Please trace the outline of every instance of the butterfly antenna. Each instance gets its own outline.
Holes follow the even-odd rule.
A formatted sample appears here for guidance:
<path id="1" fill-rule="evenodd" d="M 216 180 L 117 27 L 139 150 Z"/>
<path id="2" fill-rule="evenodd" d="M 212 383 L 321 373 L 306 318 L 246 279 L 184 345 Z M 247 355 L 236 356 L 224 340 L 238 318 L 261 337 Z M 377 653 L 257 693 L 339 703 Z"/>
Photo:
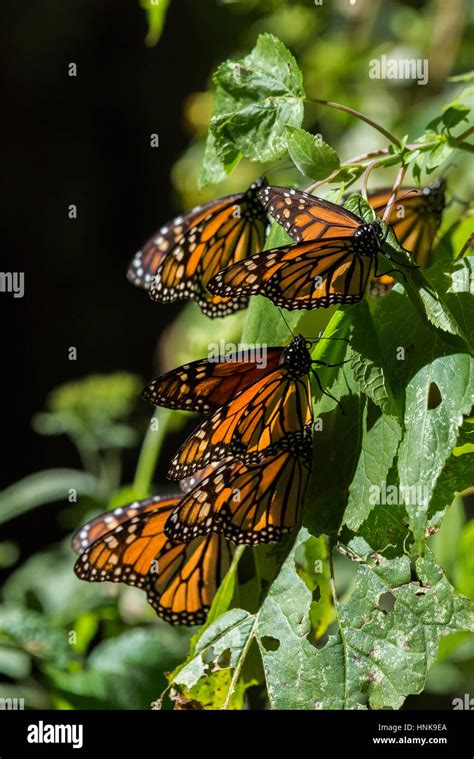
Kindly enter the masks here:
<path id="1" fill-rule="evenodd" d="M 312 368 L 311 369 L 312 374 L 315 378 L 319 388 L 322 394 L 325 395 L 335 401 L 340 408 L 342 414 L 345 414 L 344 409 L 340 401 L 336 398 L 330 393 L 324 390 L 322 386 L 318 375 L 316 371 Z"/>
<path id="2" fill-rule="evenodd" d="M 279 312 L 289 331 L 292 336 L 295 337 L 295 335 L 283 313 L 280 307 L 278 307 Z"/>
<path id="3" fill-rule="evenodd" d="M 328 340 L 334 340 L 350 342 L 348 338 L 344 337 L 342 337 L 324 336 L 322 332 L 321 331 L 317 337 L 308 337 L 304 338 L 309 342 L 312 343 L 316 343 L 323 339 Z"/>

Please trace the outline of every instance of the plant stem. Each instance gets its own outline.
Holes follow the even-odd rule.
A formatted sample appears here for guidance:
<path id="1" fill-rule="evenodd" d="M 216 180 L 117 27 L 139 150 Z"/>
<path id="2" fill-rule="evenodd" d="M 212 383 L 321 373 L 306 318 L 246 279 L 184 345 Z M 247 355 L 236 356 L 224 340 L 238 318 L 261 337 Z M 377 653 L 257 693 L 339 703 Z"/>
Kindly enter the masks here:
<path id="1" fill-rule="evenodd" d="M 138 492 L 143 492 L 144 496 L 149 494 L 150 487 L 158 458 L 166 433 L 168 423 L 173 411 L 169 409 L 157 408 L 153 416 L 150 421 L 148 429 L 143 442 L 139 457 L 134 479 L 133 486 Z"/>
<path id="2" fill-rule="evenodd" d="M 330 572 L 330 576 L 329 580 L 331 593 L 334 609 L 342 644 L 344 659 L 344 703 L 347 703 L 347 687 L 349 666 L 347 654 L 347 644 L 345 638 L 345 634 L 343 622 L 340 615 L 335 578 L 333 555 L 333 550 L 335 546 L 335 542 L 332 540 L 328 540 L 328 555 Z"/>
<path id="3" fill-rule="evenodd" d="M 383 215 L 383 220 L 385 223 L 389 219 L 392 208 L 399 190 L 403 182 L 407 169 L 406 165 L 402 165 L 399 170 L 393 188 Z"/>
<path id="4" fill-rule="evenodd" d="M 458 142 L 462 142 L 463 140 L 469 136 L 474 133 L 474 127 L 469 127 L 469 128 L 455 138 Z"/>
<path id="5" fill-rule="evenodd" d="M 361 193 L 365 201 L 369 200 L 368 199 L 368 182 L 369 176 L 373 169 L 380 165 L 380 159 L 376 159 L 368 163 L 366 168 L 362 177 Z"/>
<path id="6" fill-rule="evenodd" d="M 401 144 L 397 138 L 382 126 L 368 117 L 356 110 L 344 105 L 330 101 L 318 99 L 307 99 L 307 103 L 315 103 L 346 112 L 352 115 L 368 124 L 385 136 L 388 140 L 401 149 Z"/>

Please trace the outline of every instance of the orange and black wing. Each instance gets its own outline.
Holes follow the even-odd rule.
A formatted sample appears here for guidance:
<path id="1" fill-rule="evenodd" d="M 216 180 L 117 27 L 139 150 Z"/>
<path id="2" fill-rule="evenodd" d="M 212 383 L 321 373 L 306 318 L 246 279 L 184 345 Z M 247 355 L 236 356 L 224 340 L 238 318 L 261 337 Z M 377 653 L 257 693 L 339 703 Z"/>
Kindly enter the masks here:
<path id="1" fill-rule="evenodd" d="M 208 287 L 211 292 L 226 297 L 233 295 L 265 295 L 276 305 L 290 310 L 324 308 L 337 303 L 350 304 L 359 302 L 363 297 L 374 259 L 373 255 L 355 255 L 353 241 L 351 236 L 345 237 L 304 242 L 267 251 L 253 256 L 246 260 L 228 267 L 214 277 Z"/>
<path id="2" fill-rule="evenodd" d="M 153 569 L 155 560 L 167 546 L 168 540 L 164 532 L 164 526 L 170 514 L 180 501 L 179 497 L 167 498 L 155 497 L 131 504 L 134 515 L 104 532 L 91 543 L 81 554 L 75 565 L 75 573 L 81 579 L 92 581 L 102 581 L 123 582 L 143 588 L 147 584 L 149 574 Z M 88 524 L 77 534 L 86 533 L 86 541 L 91 531 Z M 93 524 L 102 519 L 105 526 L 107 513 L 93 520 Z"/>
<path id="3" fill-rule="evenodd" d="M 127 277 L 131 283 L 138 287 L 149 290 L 153 284 L 158 267 L 179 242 L 188 235 L 192 229 L 201 224 L 221 206 L 223 200 L 238 203 L 243 196 L 239 193 L 224 199 L 219 199 L 195 208 L 183 215 L 170 220 L 145 242 L 141 249 L 136 253 L 129 266 L 127 273 Z"/>
<path id="4" fill-rule="evenodd" d="M 363 220 L 343 207 L 301 191 L 277 186 L 265 186 L 258 193 L 260 201 L 265 209 L 287 232 L 295 242 L 351 236 L 358 227 L 363 224 Z"/>
<path id="5" fill-rule="evenodd" d="M 246 464 L 257 463 L 278 450 L 283 440 L 288 445 L 294 443 L 294 456 L 299 454 L 299 431 L 312 421 L 312 409 L 309 374 L 294 378 L 290 369 L 282 365 L 240 392 L 198 427 L 182 446 L 171 463 L 168 476 L 173 479 L 181 479 L 189 476 L 211 463 L 219 461 L 231 453 Z"/>
<path id="6" fill-rule="evenodd" d="M 194 539 L 188 543 L 172 544 L 158 557 L 158 572 L 154 575 L 150 575 L 147 590 L 147 599 L 160 617 L 173 624 L 195 625 L 203 624 L 217 590 L 230 565 L 232 556 L 231 547 L 224 537 L 215 533 Z"/>
<path id="7" fill-rule="evenodd" d="M 412 188 L 401 190 L 392 207 L 390 215 L 388 220 L 394 230 L 398 240 L 412 255 L 416 264 L 424 268 L 428 267 L 431 262 L 431 253 L 436 235 L 439 228 L 446 203 L 444 180 L 437 180 L 424 188 Z M 391 188 L 384 188 L 370 193 L 368 198 L 371 205 L 379 217 L 382 217 L 392 192 Z"/>
<path id="8" fill-rule="evenodd" d="M 220 269 L 234 262 L 245 258 L 263 248 L 267 223 L 266 214 L 257 197 L 258 188 L 263 186 L 265 180 L 258 180 L 247 192 L 222 198 L 176 221 L 171 228 L 157 237 L 158 245 L 163 251 L 149 288 L 150 297 L 159 302 L 167 302 L 184 299 L 191 299 L 197 301 L 204 313 L 211 317 L 223 316 L 245 307 L 248 302 L 243 298 L 223 299 L 218 296 L 212 296 L 206 291 L 207 282 Z"/>
<path id="9" fill-rule="evenodd" d="M 99 582 L 106 581 L 121 582 L 144 589 L 147 594 L 147 599 L 160 617 L 173 624 L 199 624 L 204 621 L 217 588 L 230 563 L 230 550 L 225 540 L 218 535 L 199 537 L 188 543 L 170 543 L 164 532 L 164 526 L 173 510 L 180 502 L 180 497 L 166 498 L 156 497 L 132 504 L 134 516 L 102 534 L 82 552 L 74 567 L 76 575 L 83 580 Z M 92 534 L 87 524 L 79 533 Z M 104 521 L 106 515 L 102 515 L 102 525 L 108 524 Z M 92 522 L 97 524 L 100 517 Z"/>
<path id="10" fill-rule="evenodd" d="M 156 496 L 113 509 L 99 515 L 90 521 L 74 534 L 71 545 L 74 551 L 79 554 L 91 546 L 95 541 L 125 522 L 137 516 L 156 509 L 160 506 L 164 507 L 168 506 L 172 508 L 176 505 L 176 497 Z"/>
<path id="11" fill-rule="evenodd" d="M 207 413 L 215 410 L 226 403 L 236 393 L 252 385 L 264 375 L 276 367 L 280 359 L 283 348 L 267 348 L 265 366 L 255 360 L 247 360 L 244 354 L 237 353 L 229 356 L 204 359 L 185 365 L 159 376 L 147 385 L 142 394 L 142 398 L 152 404 L 170 408 Z"/>
<path id="12" fill-rule="evenodd" d="M 264 464 L 248 465 L 241 462 L 226 464 L 207 477 L 185 496 L 170 516 L 165 529 L 171 540 L 189 540 L 215 531 L 234 543 L 254 545 L 276 541 L 296 525 L 300 504 L 309 476 L 311 451 L 310 432 L 309 428 L 300 433 L 306 440 L 305 456 L 294 456 L 290 451 L 283 449 L 278 453 L 265 459 Z"/>

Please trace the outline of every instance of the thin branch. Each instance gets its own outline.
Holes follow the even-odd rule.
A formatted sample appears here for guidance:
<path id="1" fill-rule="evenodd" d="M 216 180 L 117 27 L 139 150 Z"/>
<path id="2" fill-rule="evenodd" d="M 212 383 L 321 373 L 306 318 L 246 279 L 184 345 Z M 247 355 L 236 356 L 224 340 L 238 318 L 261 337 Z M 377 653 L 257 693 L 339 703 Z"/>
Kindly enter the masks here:
<path id="1" fill-rule="evenodd" d="M 368 182 L 369 176 L 373 169 L 377 167 L 380 163 L 380 159 L 375 159 L 368 164 L 362 177 L 361 193 L 364 199 L 367 201 L 368 186 Z"/>
<path id="2" fill-rule="evenodd" d="M 474 133 L 474 126 L 470 127 L 464 132 L 457 136 L 455 137 L 456 141 L 461 142 L 466 138 L 472 134 Z"/>
<path id="3" fill-rule="evenodd" d="M 330 101 L 318 99 L 307 99 L 307 102 L 321 104 L 350 114 L 363 121 L 371 126 L 385 136 L 386 138 L 400 149 L 402 148 L 400 141 L 392 134 L 378 123 L 356 110 L 344 105 Z"/>
<path id="4" fill-rule="evenodd" d="M 407 169 L 406 165 L 402 165 L 399 170 L 390 196 L 386 207 L 383 216 L 383 221 L 387 222 L 390 216 L 391 211 L 399 190 L 403 182 Z"/>

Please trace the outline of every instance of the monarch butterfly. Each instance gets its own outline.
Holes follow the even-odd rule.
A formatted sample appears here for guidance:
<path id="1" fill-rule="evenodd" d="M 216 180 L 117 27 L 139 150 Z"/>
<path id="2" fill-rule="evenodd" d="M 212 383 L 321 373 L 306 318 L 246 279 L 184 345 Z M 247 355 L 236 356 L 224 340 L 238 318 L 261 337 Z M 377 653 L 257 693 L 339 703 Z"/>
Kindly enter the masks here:
<path id="1" fill-rule="evenodd" d="M 405 190 L 398 197 L 392 207 L 388 220 L 396 234 L 399 243 L 411 253 L 415 263 L 426 269 L 431 263 L 431 252 L 436 234 L 439 227 L 446 204 L 445 192 L 446 184 L 442 177 L 424 188 L 412 188 Z M 392 188 L 385 188 L 369 193 L 368 198 L 370 204 L 378 216 L 382 217 L 392 192 Z"/>
<path id="2" fill-rule="evenodd" d="M 252 384 L 236 394 L 203 422 L 181 447 L 171 463 L 168 476 L 173 479 L 182 479 L 212 462 L 218 461 L 231 453 L 246 464 L 257 463 L 277 450 L 284 438 L 295 456 L 300 454 L 300 431 L 313 421 L 309 374 L 313 364 L 306 339 L 297 335 L 286 348 L 273 348 L 269 350 L 279 353 L 278 364 L 270 369 Z"/>
<path id="3" fill-rule="evenodd" d="M 269 371 L 277 366 L 281 357 L 282 348 L 268 348 L 266 354 L 266 367 L 259 366 L 260 362 L 246 360 L 245 355 L 240 361 L 239 354 L 229 355 L 225 361 L 214 361 L 207 358 L 201 359 L 172 370 L 156 378 L 146 386 L 142 394 L 142 398 L 154 405 L 160 405 L 170 408 L 208 413 L 216 410 L 225 403 L 234 395 L 253 384 Z"/>
<path id="4" fill-rule="evenodd" d="M 172 624 L 194 625 L 203 623 L 217 589 L 230 564 L 231 548 L 224 538 L 214 533 L 192 540 L 188 543 L 171 543 L 165 535 L 164 526 L 168 518 L 181 501 L 181 495 L 169 497 L 155 497 L 146 499 L 98 516 L 78 531 L 73 539 L 73 547 L 80 555 L 74 567 L 75 574 L 82 580 L 100 582 L 105 581 L 120 582 L 139 587 L 146 591 L 148 601 L 160 617 Z"/>
<path id="5" fill-rule="evenodd" d="M 272 217 L 280 223 L 295 241 L 295 245 L 285 246 L 259 253 L 225 268 L 210 280 L 208 288 L 213 295 L 242 297 L 257 294 L 265 295 L 275 304 L 290 310 L 324 308 L 337 303 L 351 304 L 359 302 L 364 294 L 373 263 L 377 264 L 378 253 L 390 257 L 382 249 L 384 238 L 379 222 L 364 223 L 361 218 L 344 208 L 302 192 L 282 187 L 266 187 L 259 192 L 259 198 Z"/>
<path id="6" fill-rule="evenodd" d="M 261 177 L 244 193 L 234 194 L 195 208 L 186 214 L 169 222 L 147 241 L 131 262 L 127 275 L 129 280 L 137 286 L 147 289 L 153 300 L 161 302 L 189 299 L 196 300 L 203 312 L 210 317 L 223 316 L 245 307 L 248 303 L 246 298 L 223 299 L 217 296 L 212 296 L 205 290 L 209 279 L 218 271 L 229 264 L 247 257 L 263 247 L 266 224 L 266 213 L 258 200 L 257 193 L 267 182 Z"/>
<path id="7" fill-rule="evenodd" d="M 299 507 L 310 474 L 312 447 L 311 443 L 312 425 L 308 425 L 298 433 L 300 452 L 296 457 L 290 450 L 288 442 L 283 440 L 281 449 L 262 463 L 247 465 L 242 462 L 228 462 L 217 468 L 186 495 L 174 509 L 165 526 L 165 532 L 171 540 L 177 541 L 194 539 L 199 536 L 217 532 L 236 544 L 254 545 L 276 541 L 293 528 L 297 522 Z"/>

